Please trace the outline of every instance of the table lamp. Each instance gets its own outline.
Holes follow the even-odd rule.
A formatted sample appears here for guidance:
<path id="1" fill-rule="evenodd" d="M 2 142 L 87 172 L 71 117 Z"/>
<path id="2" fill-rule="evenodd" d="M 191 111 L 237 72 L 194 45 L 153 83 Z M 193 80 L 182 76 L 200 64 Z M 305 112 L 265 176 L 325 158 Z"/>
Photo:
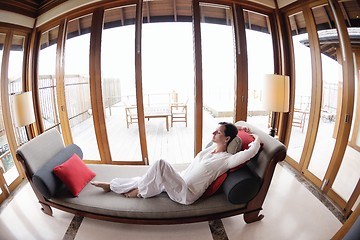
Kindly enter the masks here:
<path id="1" fill-rule="evenodd" d="M 30 91 L 28 92 L 22 92 L 24 93 L 14 95 L 13 103 L 14 109 L 15 127 L 20 127 L 27 126 L 35 122 L 34 108 L 33 103 L 32 96 L 32 92 Z M 29 139 L 29 135 L 27 131 L 26 131 L 28 139 Z"/>
<path id="2" fill-rule="evenodd" d="M 262 96 L 261 100 L 264 110 L 271 111 L 272 113 L 270 133 L 271 136 L 275 137 L 277 131 L 276 126 L 276 112 L 289 112 L 289 76 L 280 75 L 274 74 L 266 74 L 263 79 L 262 88 Z"/>

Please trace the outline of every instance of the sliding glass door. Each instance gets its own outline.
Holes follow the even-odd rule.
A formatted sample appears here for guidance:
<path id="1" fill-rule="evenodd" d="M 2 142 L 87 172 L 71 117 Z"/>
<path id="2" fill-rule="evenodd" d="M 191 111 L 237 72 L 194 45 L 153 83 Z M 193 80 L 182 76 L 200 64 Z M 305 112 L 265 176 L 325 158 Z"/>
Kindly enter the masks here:
<path id="1" fill-rule="evenodd" d="M 358 87 L 358 68 L 357 57 L 358 51 L 352 47 L 351 36 L 357 30 L 352 28 L 346 28 L 346 18 L 343 14 L 343 8 L 360 10 L 351 1 L 340 3 L 330 0 L 328 4 L 303 6 L 300 11 L 288 13 L 288 26 L 292 34 L 293 56 L 295 68 L 293 72 L 294 96 L 293 110 L 291 114 L 292 120 L 291 134 L 288 147 L 288 162 L 300 171 L 324 193 L 340 206 L 345 216 L 349 214 L 360 194 L 360 185 L 359 178 L 360 166 L 355 159 L 359 159 L 359 145 L 357 140 L 359 135 L 358 101 L 357 97 Z M 328 16 L 327 20 L 322 16 Z"/>
<path id="2" fill-rule="evenodd" d="M 191 16 L 182 16 L 181 22 L 177 22 L 176 16 L 169 16 L 173 13 L 169 10 L 169 15 L 152 17 L 147 14 L 148 10 L 154 7 L 165 9 L 171 9 L 174 2 L 170 0 L 161 0 L 144 2 L 143 8 L 142 39 L 142 83 L 147 149 L 150 164 L 159 159 L 164 159 L 171 163 L 188 163 L 194 158 L 194 127 L 193 123 L 194 87 L 193 42 Z M 191 14 L 191 6 L 190 1 L 184 4 L 183 10 L 186 14 Z M 158 23 L 158 19 L 163 19 Z"/>
<path id="3" fill-rule="evenodd" d="M 216 129 L 218 122 L 223 121 L 233 122 L 235 112 L 234 108 L 235 92 L 234 86 L 237 78 L 236 74 L 235 45 L 233 10 L 231 6 L 205 3 L 200 3 L 200 16 L 202 67 L 203 89 L 203 139 L 202 144 L 203 148 L 212 140 L 212 132 Z"/>
<path id="4" fill-rule="evenodd" d="M 23 92 L 24 73 L 23 72 L 24 60 L 26 45 L 26 33 L 12 29 L 0 32 L 0 105 L 0 202 L 9 197 L 11 192 L 20 184 L 23 178 L 20 163 L 15 158 L 15 153 L 18 146 L 28 141 L 28 138 L 25 126 L 15 126 L 13 107 L 13 101 L 14 95 Z"/>
<path id="5" fill-rule="evenodd" d="M 248 70 L 248 90 L 247 121 L 255 125 L 266 132 L 268 132 L 269 124 L 271 113 L 264 111 L 261 102 L 261 89 L 260 84 L 265 74 L 274 74 L 274 52 L 271 33 L 272 31 L 267 23 L 270 21 L 269 16 L 249 10 L 244 10 L 244 17 L 246 29 L 246 42 L 247 48 Z M 263 19 L 257 25 L 253 24 L 253 19 Z"/>
<path id="6" fill-rule="evenodd" d="M 107 133 L 112 160 L 113 161 L 141 162 L 142 158 L 141 154 L 139 128 L 137 119 L 136 96 L 135 73 L 135 21 L 136 5 L 129 5 L 105 10 L 104 15 L 102 34 L 101 56 L 102 68 L 102 96 L 103 100 Z"/>
<path id="7" fill-rule="evenodd" d="M 84 155 L 84 159 L 89 160 L 99 160 L 100 156 L 95 134 L 90 93 L 89 63 L 90 41 L 90 30 L 92 17 L 92 13 L 81 17 L 70 20 L 67 25 L 67 31 L 65 47 L 64 85 L 68 119 L 70 124 L 71 134 L 73 142 L 82 148 Z"/>

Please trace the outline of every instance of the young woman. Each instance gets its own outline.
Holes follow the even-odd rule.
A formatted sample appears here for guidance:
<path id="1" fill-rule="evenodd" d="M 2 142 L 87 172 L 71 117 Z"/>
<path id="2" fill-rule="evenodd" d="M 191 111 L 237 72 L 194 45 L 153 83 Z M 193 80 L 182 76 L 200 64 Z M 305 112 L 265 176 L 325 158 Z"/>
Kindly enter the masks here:
<path id="1" fill-rule="evenodd" d="M 234 124 L 224 122 L 220 122 L 216 130 L 213 132 L 212 145 L 200 152 L 185 170 L 179 173 L 175 171 L 169 163 L 163 160 L 156 161 L 148 170 L 144 176 L 133 178 L 115 178 L 110 183 L 94 181 L 91 183 L 95 186 L 101 188 L 105 191 L 112 191 L 119 194 L 123 194 L 127 197 L 133 197 L 150 198 L 165 191 L 173 201 L 186 205 L 191 204 L 201 197 L 211 183 L 228 170 L 237 166 L 247 161 L 256 155 L 260 147 L 260 139 L 254 134 L 255 140 L 249 144 L 249 149 L 233 154 L 226 152 L 228 144 L 236 137 L 238 130 Z"/>

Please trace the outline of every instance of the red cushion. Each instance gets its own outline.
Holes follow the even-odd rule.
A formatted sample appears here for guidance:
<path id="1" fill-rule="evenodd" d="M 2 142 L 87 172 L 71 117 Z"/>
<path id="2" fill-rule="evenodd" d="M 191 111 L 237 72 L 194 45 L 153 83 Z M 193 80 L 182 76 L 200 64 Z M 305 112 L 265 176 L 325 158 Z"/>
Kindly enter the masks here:
<path id="1" fill-rule="evenodd" d="M 87 167 L 77 154 L 73 154 L 67 161 L 60 165 L 55 167 L 53 170 L 54 174 L 63 182 L 74 196 L 78 196 L 87 183 L 97 175 L 91 170 Z"/>
<path id="2" fill-rule="evenodd" d="M 239 129 L 238 132 L 238 137 L 241 138 L 242 142 L 242 146 L 241 151 L 245 150 L 249 148 L 249 144 L 255 140 L 255 138 L 250 134 L 244 130 L 243 129 Z M 233 172 L 237 170 L 243 166 L 247 163 L 247 161 L 229 170 L 231 172 Z"/>
<path id="3" fill-rule="evenodd" d="M 206 189 L 206 190 L 204 194 L 203 193 L 202 198 L 206 198 L 211 196 L 216 193 L 216 191 L 220 188 L 222 184 L 225 180 L 227 176 L 227 173 L 225 173 L 221 175 Z"/>
<path id="4" fill-rule="evenodd" d="M 249 144 L 254 141 L 254 137 L 250 134 L 244 130 L 243 129 L 239 129 L 237 134 L 240 139 L 241 137 L 242 143 L 242 149 L 240 150 L 245 150 L 249 148 Z"/>
<path id="5" fill-rule="evenodd" d="M 224 174 L 220 176 L 209 186 L 205 192 L 202 197 L 204 198 L 212 196 L 220 187 L 225 180 L 228 174 L 226 173 L 224 173 Z M 241 151 L 248 149 L 249 147 L 248 145 L 252 142 L 253 142 L 255 138 L 250 134 L 243 129 L 239 129 L 237 134 L 240 139 L 241 137 L 242 142 L 242 146 Z M 233 168 L 229 170 L 229 172 L 233 172 L 237 170 L 243 166 L 248 162 L 246 161 L 238 166 Z"/>

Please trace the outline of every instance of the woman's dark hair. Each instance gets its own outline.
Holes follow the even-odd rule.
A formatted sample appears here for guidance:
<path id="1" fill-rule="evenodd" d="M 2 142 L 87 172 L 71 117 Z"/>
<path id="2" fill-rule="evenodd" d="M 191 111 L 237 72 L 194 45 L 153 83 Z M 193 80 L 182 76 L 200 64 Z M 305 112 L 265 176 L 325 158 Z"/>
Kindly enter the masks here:
<path id="1" fill-rule="evenodd" d="M 230 140 L 227 143 L 227 145 L 236 137 L 238 133 L 238 129 L 237 128 L 234 124 L 226 122 L 220 122 L 217 124 L 225 126 L 224 127 L 224 135 L 226 136 L 230 136 Z"/>

